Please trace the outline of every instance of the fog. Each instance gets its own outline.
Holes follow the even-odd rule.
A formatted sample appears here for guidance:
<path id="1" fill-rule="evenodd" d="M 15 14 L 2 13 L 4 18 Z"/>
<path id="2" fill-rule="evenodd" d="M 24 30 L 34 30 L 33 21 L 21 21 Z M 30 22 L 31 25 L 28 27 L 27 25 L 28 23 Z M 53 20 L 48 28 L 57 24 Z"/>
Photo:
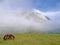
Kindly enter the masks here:
<path id="1" fill-rule="evenodd" d="M 2 0 L 0 3 L 1 3 L 0 6 L 0 34 L 13 33 L 32 33 L 30 32 L 34 33 L 32 32 L 39 33 L 45 33 L 46 31 L 46 33 L 50 31 L 57 30 L 55 29 L 60 29 L 60 23 L 55 21 L 52 20 L 54 19 L 49 20 L 49 23 L 47 19 L 47 22 L 42 22 L 44 23 L 37 22 L 30 20 L 28 20 L 24 17 L 19 17 L 22 16 L 21 12 L 28 11 L 32 11 L 32 10 L 34 7 L 31 0 L 31 2 L 29 1 L 27 1 L 28 2 L 30 2 L 26 4 L 26 2 L 26 1 L 22 0 Z M 48 16 L 49 13 L 46 15 L 46 12 L 44 12 L 38 11 L 41 13 L 44 15 L 45 15 L 49 17 L 49 18 L 53 18 L 50 16 Z M 19 2 L 19 3 L 18 4 L 18 2 Z M 37 11 L 37 10 L 36 9 L 36 11 Z M 53 13 L 52 12 L 52 14 L 53 14 Z M 59 14 L 59 13 L 58 12 L 58 14 Z M 54 15 L 55 15 L 55 14 L 54 13 Z"/>
<path id="2" fill-rule="evenodd" d="M 50 19 L 48 23 L 48 19 L 47 22 L 41 22 L 43 23 L 32 21 L 33 20 L 28 20 L 20 14 L 22 12 L 18 13 L 14 12 L 15 11 L 11 12 L 13 11 L 9 12 L 5 11 L 7 12 L 1 13 L 0 18 L 0 34 L 13 33 L 26 33 L 31 32 L 40 33 L 56 30 L 54 29 L 59 29 L 60 25 L 60 23 L 55 22 L 51 20 Z M 19 15 L 20 15 L 20 16 L 19 17 Z M 23 17 L 20 17 L 21 16 Z"/>

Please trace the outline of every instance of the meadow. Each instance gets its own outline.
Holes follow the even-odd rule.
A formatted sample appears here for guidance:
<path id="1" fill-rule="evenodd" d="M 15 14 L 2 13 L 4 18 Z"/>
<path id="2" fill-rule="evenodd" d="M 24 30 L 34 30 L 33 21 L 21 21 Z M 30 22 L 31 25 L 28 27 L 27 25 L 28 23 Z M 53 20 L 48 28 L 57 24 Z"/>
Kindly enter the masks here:
<path id="1" fill-rule="evenodd" d="M 30 34 L 14 34 L 15 38 L 15 40 L 3 40 L 3 36 L 5 35 L 0 35 L 0 45 L 60 45 L 60 34 L 32 34 L 28 33 Z"/>

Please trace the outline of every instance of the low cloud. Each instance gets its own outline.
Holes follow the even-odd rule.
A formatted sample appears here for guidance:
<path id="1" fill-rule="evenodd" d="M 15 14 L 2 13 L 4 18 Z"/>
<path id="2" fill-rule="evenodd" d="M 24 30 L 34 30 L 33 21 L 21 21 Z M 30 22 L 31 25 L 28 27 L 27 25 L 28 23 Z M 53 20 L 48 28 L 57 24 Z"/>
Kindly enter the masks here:
<path id="1" fill-rule="evenodd" d="M 28 20 L 21 15 L 21 11 L 17 10 L 18 11 L 11 10 L 5 11 L 7 10 L 4 10 L 0 11 L 1 12 L 0 15 L 0 32 L 1 34 L 10 33 L 20 33 L 33 32 L 41 32 L 39 33 L 51 31 L 58 29 L 60 29 L 60 23 L 55 21 L 52 21 L 54 18 L 51 19 L 49 23 L 47 20 L 47 23 L 45 22 L 42 23 L 36 22 L 29 20 Z M 33 11 L 43 14 L 41 15 L 49 16 L 50 18 L 50 14 L 52 15 L 55 14 L 53 15 L 58 14 L 60 13 L 52 13 L 54 12 L 50 13 L 46 12 L 48 13 L 40 11 L 39 12 L 36 10 Z M 46 15 L 47 14 L 49 15 Z M 20 18 L 20 16 L 21 16 L 21 17 Z M 54 17 L 55 17 L 55 16 L 54 15 Z"/>
<path id="2" fill-rule="evenodd" d="M 32 6 L 32 4 L 30 4 L 30 3 L 33 3 L 29 1 L 30 3 L 27 4 L 27 5 L 25 4 L 26 3 L 26 1 L 24 2 L 24 0 L 3 0 L 2 3 L 0 4 L 1 6 L 0 6 L 0 34 L 5 34 L 5 33 L 25 33 L 25 32 L 40 32 L 41 33 L 41 32 L 48 32 L 48 31 L 52 31 L 57 29 L 60 29 L 60 22 L 59 21 L 57 21 L 58 19 L 60 20 L 58 17 L 60 16 L 60 11 L 52 12 L 52 11 L 47 11 L 47 12 L 40 11 L 41 10 L 33 9 L 34 6 Z M 22 16 L 21 12 L 24 12 L 24 9 L 25 9 L 25 12 L 27 9 L 23 7 L 27 7 L 29 10 L 32 11 L 32 8 L 33 10 L 38 13 L 41 13 L 42 15 L 47 16 L 51 19 L 50 22 L 47 21 L 48 23 L 46 23 L 44 22 L 44 23 L 34 22 L 34 21 L 28 20 Z M 18 3 L 19 1 L 21 2 L 21 5 L 20 5 L 20 3 Z M 23 10 L 19 6 L 21 6 L 21 7 L 23 8 Z M 55 17 L 56 17 L 56 21 L 55 21 Z M 23 5 L 22 7 L 21 5 Z M 24 5 L 26 5 L 26 6 L 24 6 Z M 12 5 L 12 4 L 14 4 Z M 13 5 L 15 5 L 13 6 Z M 14 2 L 14 3 L 13 3 Z M 23 2 L 24 2 L 24 3 Z M 15 7 L 15 8 L 14 8 Z M 57 17 L 56 16 L 57 16 Z"/>

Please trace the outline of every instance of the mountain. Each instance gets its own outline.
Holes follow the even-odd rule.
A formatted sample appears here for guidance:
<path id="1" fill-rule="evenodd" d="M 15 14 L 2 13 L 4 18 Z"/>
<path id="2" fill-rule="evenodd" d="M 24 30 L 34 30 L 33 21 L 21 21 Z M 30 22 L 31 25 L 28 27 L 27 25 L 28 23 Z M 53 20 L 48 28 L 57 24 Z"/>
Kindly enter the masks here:
<path id="1" fill-rule="evenodd" d="M 21 13 L 20 16 L 21 17 L 23 17 L 27 19 L 28 20 L 34 21 L 37 22 L 41 22 L 39 23 L 43 22 L 47 22 L 51 19 L 50 18 L 44 15 L 43 15 L 40 13 L 33 10 L 34 11 L 26 11 Z"/>

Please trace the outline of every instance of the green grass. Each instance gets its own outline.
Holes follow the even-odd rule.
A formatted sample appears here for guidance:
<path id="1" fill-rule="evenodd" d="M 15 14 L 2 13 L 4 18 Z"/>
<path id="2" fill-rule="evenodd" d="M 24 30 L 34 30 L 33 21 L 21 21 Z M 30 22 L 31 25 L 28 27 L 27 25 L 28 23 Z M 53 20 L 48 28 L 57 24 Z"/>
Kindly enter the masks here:
<path id="1" fill-rule="evenodd" d="M 14 34 L 15 38 L 15 40 L 8 40 L 4 41 L 3 39 L 3 35 L 0 36 L 0 45 L 60 45 L 60 34 Z"/>

